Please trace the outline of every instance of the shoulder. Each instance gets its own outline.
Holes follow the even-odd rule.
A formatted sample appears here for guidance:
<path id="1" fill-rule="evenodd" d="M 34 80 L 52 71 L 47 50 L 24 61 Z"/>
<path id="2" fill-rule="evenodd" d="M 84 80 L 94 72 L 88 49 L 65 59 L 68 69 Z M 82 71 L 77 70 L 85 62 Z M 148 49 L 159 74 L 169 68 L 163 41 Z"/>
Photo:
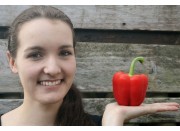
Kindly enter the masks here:
<path id="1" fill-rule="evenodd" d="M 0 114 L 0 126 L 2 126 L 1 121 L 1 116 L 4 114 Z"/>
<path id="2" fill-rule="evenodd" d="M 2 119 L 4 114 L 0 114 L 0 126 L 2 126 Z"/>
<path id="3" fill-rule="evenodd" d="M 3 125 L 12 125 L 12 123 L 14 123 L 17 119 L 16 120 L 17 117 L 16 112 L 17 111 L 13 110 L 8 112 L 4 114 L 1 114 L 0 117 L 0 123 L 1 127 Z"/>
<path id="4" fill-rule="evenodd" d="M 94 115 L 89 115 L 90 119 L 98 126 L 102 126 L 102 116 Z"/>

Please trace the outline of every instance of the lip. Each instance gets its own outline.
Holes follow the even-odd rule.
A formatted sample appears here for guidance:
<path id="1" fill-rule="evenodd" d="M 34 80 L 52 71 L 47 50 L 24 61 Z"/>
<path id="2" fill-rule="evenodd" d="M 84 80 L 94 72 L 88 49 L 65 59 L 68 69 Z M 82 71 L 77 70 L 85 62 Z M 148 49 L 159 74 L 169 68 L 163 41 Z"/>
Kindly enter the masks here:
<path id="1" fill-rule="evenodd" d="M 60 87 L 60 85 L 56 85 L 54 86 L 43 86 L 44 89 L 49 91 L 58 90 Z M 41 84 L 41 86 L 42 86 L 42 85 Z"/>

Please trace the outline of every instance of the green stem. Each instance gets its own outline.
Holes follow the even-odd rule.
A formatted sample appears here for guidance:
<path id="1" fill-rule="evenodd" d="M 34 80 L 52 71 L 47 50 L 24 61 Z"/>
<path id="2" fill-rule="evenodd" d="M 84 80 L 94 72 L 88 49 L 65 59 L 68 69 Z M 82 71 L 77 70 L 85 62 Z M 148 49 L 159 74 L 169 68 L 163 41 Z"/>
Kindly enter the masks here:
<path id="1" fill-rule="evenodd" d="M 136 59 L 135 57 L 131 63 L 129 74 L 129 76 L 133 76 L 134 74 L 135 63 L 138 61 L 141 63 L 142 63 L 144 62 L 144 58 L 142 57 L 136 57 Z"/>

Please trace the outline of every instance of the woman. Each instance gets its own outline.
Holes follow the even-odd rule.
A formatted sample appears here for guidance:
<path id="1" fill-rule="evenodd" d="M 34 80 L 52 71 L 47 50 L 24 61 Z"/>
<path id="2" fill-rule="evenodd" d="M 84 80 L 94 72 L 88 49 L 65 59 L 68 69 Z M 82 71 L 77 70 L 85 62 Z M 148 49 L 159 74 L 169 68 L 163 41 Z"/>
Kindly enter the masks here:
<path id="1" fill-rule="evenodd" d="M 76 44 L 73 26 L 69 18 L 62 12 L 54 7 L 44 6 L 36 6 L 22 12 L 14 21 L 9 31 L 8 51 L 7 54 L 9 60 L 9 64 L 12 71 L 13 72 L 18 74 L 24 91 L 24 100 L 21 106 L 1 116 L 1 124 L 4 125 L 101 125 L 101 118 L 86 114 L 83 108 L 80 94 L 73 82 L 76 70 L 75 47 Z M 179 109 L 179 104 L 175 103 L 158 103 L 135 107 L 120 106 L 116 103 L 111 103 L 106 106 L 102 119 L 102 125 L 123 125 L 124 121 L 143 115 L 151 113 L 155 113 L 161 111 L 174 111 Z"/>

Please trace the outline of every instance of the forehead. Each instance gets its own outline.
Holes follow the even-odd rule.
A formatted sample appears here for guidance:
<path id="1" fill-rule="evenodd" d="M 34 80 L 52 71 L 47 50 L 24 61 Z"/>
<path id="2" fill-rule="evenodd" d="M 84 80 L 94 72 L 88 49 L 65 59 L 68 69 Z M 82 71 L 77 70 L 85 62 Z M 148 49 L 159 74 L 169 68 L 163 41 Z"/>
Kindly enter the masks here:
<path id="1" fill-rule="evenodd" d="M 39 42 L 40 43 L 54 43 L 58 42 L 63 43 L 73 43 L 73 36 L 72 31 L 69 25 L 66 23 L 60 20 L 56 19 L 50 20 L 52 19 L 44 18 L 38 18 L 27 22 L 22 25 L 19 31 L 18 38 L 18 40 L 20 44 L 21 45 L 25 43 L 29 43 L 30 44 L 34 43 L 34 44 Z"/>
<path id="2" fill-rule="evenodd" d="M 72 31 L 69 25 L 63 21 L 62 21 L 58 19 L 41 18 L 40 18 L 38 18 L 28 21 L 21 25 L 20 29 L 19 30 L 19 35 L 22 31 L 23 33 L 30 32 L 36 30 L 36 32 L 39 31 L 45 31 L 44 34 L 47 31 L 51 31 L 51 29 L 55 29 L 54 30 L 56 29 L 56 31 L 59 30 L 66 32 L 70 33 L 69 32 L 73 33 L 72 32 Z"/>

